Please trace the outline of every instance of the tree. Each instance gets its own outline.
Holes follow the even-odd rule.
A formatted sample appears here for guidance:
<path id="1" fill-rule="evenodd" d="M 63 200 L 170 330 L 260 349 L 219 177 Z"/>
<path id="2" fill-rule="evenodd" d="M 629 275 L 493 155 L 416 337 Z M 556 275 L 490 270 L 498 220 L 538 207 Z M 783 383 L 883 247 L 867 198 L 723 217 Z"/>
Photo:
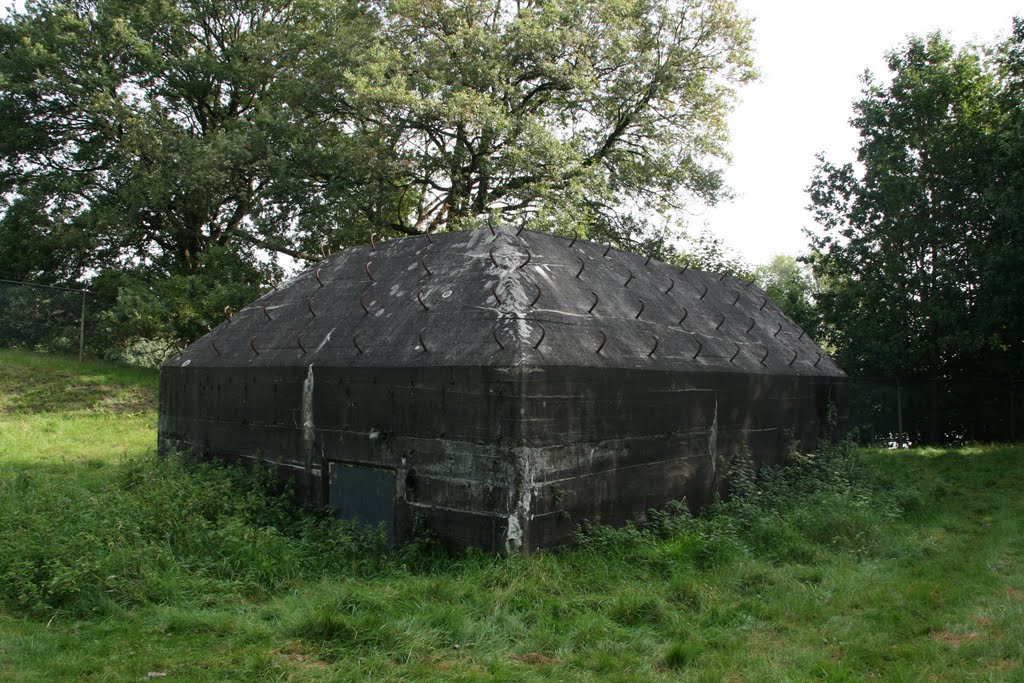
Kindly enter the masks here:
<path id="1" fill-rule="evenodd" d="M 879 82 L 866 73 L 864 97 L 856 103 L 852 123 L 859 131 L 858 164 L 833 165 L 822 158 L 809 190 L 820 232 L 812 235 L 812 267 L 824 285 L 818 299 L 831 343 L 838 349 L 839 361 L 849 372 L 928 378 L 932 387 L 933 417 L 938 379 L 958 375 L 1011 375 L 1024 369 L 1019 298 L 1006 287 L 1023 284 L 1021 277 L 1021 118 L 1024 106 L 1021 83 L 1021 47 L 1024 31 L 1018 19 L 1011 39 L 993 49 L 958 49 L 940 34 L 910 39 L 904 47 L 887 55 L 891 81 Z"/>
<path id="2" fill-rule="evenodd" d="M 749 27 L 729 0 L 690 0 L 675 4 L 660 0 L 571 0 L 512 2 L 505 0 L 379 0 L 376 12 L 385 18 L 372 58 L 351 74 L 342 92 L 355 120 L 381 145 L 381 182 L 400 191 L 400 202 L 383 206 L 372 222 L 407 234 L 465 225 L 467 220 L 496 213 L 540 228 L 589 231 L 627 246 L 652 234 L 633 214 L 681 207 L 692 196 L 712 201 L 722 193 L 722 179 L 715 162 L 725 157 L 725 120 L 734 87 L 754 76 L 748 51 Z"/>
<path id="3" fill-rule="evenodd" d="M 820 334 L 820 317 L 815 303 L 816 287 L 813 276 L 795 257 L 784 255 L 775 255 L 768 264 L 758 266 L 754 271 L 754 277 L 769 298 L 788 316 L 813 338 L 817 340 Z"/>
<path id="4" fill-rule="evenodd" d="M 80 281 L 101 273 L 105 288 L 138 287 L 224 267 L 223 276 L 265 286 L 281 273 L 274 258 L 317 259 L 325 242 L 334 246 L 365 242 L 370 233 L 407 234 L 468 227 L 497 215 L 543 229 L 579 230 L 624 246 L 661 248 L 675 232 L 651 229 L 646 214 L 679 208 L 691 197 L 713 200 L 724 192 L 718 167 L 725 157 L 725 117 L 735 87 L 752 77 L 749 26 L 729 0 L 543 0 L 141 0 L 35 0 L 0 22 L 0 270 L 28 279 Z M 243 301 L 210 301 L 211 312 Z M 251 296 L 252 289 L 226 288 L 234 297 Z"/>

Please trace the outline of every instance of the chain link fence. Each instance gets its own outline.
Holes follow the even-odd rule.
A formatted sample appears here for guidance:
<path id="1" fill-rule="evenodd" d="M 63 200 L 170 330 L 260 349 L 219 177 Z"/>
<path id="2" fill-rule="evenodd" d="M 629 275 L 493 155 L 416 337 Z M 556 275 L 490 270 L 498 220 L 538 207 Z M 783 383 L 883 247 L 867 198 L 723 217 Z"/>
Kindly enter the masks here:
<path id="1" fill-rule="evenodd" d="M 78 355 L 80 360 L 99 343 L 96 332 L 99 328 L 99 317 L 109 302 L 87 290 L 76 290 L 0 279 L 0 347 Z"/>
<path id="2" fill-rule="evenodd" d="M 1014 442 L 1021 438 L 1021 429 L 1024 424 L 1024 380 L 1004 378 L 966 378 L 931 380 L 923 379 L 871 378 L 850 378 L 847 402 L 850 432 L 861 443 L 894 446 L 980 442 Z"/>

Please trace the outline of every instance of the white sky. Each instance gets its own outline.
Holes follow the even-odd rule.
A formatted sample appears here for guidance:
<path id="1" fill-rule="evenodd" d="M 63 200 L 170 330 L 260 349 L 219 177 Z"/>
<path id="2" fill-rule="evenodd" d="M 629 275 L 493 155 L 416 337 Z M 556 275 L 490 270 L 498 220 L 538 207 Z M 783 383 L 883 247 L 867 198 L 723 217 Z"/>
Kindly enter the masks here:
<path id="1" fill-rule="evenodd" d="M 795 255 L 807 252 L 807 242 L 802 229 L 814 227 L 805 190 L 812 176 L 816 153 L 823 151 L 832 162 L 853 161 L 857 135 L 849 125 L 853 102 L 861 93 L 860 75 L 868 67 L 877 78 L 885 75 L 884 52 L 900 45 L 908 34 L 926 34 L 938 28 L 960 45 L 973 41 L 987 43 L 1009 34 L 1013 15 L 1024 15 L 1024 3 L 1007 0 L 861 0 L 857 2 L 826 0 L 736 0 L 742 12 L 754 19 L 755 55 L 761 79 L 740 91 L 741 102 L 730 119 L 733 162 L 725 178 L 738 197 L 712 208 L 695 208 L 688 222 L 694 235 L 704 224 L 752 265 L 765 263 L 776 253 Z"/>

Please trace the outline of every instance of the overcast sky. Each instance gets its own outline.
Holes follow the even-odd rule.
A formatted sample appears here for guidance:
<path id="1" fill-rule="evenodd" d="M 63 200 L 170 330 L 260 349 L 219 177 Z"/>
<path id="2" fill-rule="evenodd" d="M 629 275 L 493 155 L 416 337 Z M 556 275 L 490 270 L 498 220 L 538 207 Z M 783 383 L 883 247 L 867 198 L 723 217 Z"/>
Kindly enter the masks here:
<path id="1" fill-rule="evenodd" d="M 730 119 L 733 161 L 725 178 L 738 197 L 711 209 L 696 208 L 689 220 L 694 233 L 705 224 L 751 264 L 765 263 L 777 252 L 794 255 L 805 252 L 808 244 L 801 229 L 813 226 L 805 190 L 812 176 L 815 154 L 822 150 L 834 162 L 853 160 L 857 134 L 847 124 L 861 89 L 860 76 L 867 67 L 878 77 L 885 75 L 884 53 L 902 43 L 907 35 L 942 30 L 959 45 L 971 41 L 989 42 L 1010 33 L 1012 16 L 1024 14 L 1021 0 L 863 0 L 843 3 L 826 0 L 736 0 L 742 11 L 754 19 L 756 57 L 762 79 L 742 89 L 740 104 Z"/>

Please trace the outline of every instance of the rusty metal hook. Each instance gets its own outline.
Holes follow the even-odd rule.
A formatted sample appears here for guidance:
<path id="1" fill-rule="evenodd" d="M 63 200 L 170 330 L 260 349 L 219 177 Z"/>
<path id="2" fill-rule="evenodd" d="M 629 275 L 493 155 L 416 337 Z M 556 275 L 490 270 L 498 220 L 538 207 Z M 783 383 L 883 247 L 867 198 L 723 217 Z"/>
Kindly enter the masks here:
<path id="1" fill-rule="evenodd" d="M 312 297 L 311 297 L 307 299 L 307 307 L 313 319 L 317 317 L 312 305 Z"/>
<path id="2" fill-rule="evenodd" d="M 230 324 L 233 315 L 233 311 L 231 310 L 230 306 L 226 305 L 223 310 L 227 323 Z"/>
<path id="3" fill-rule="evenodd" d="M 669 287 L 665 290 L 664 294 L 667 294 L 671 292 L 675 285 L 675 280 L 671 278 L 670 279 L 670 283 Z"/>
<path id="4" fill-rule="evenodd" d="M 653 258 L 653 254 L 648 254 L 648 255 L 644 263 L 644 266 L 647 267 L 652 259 Z"/>
<path id="5" fill-rule="evenodd" d="M 578 231 L 574 229 L 574 235 L 568 246 L 569 248 L 573 247 L 575 243 L 580 236 Z"/>
<path id="6" fill-rule="evenodd" d="M 421 330 L 418 334 L 418 338 L 420 345 L 422 348 L 423 352 L 430 352 L 423 338 L 423 333 Z"/>
<path id="7" fill-rule="evenodd" d="M 766 306 L 768 302 L 768 298 L 763 296 L 763 300 L 758 310 L 760 311 L 764 309 Z"/>
<path id="8" fill-rule="evenodd" d="M 652 357 L 657 349 L 659 344 L 659 339 L 655 336 L 653 336 L 654 341 L 654 345 L 653 347 L 647 355 L 647 357 Z"/>
<path id="9" fill-rule="evenodd" d="M 695 335 L 694 340 L 698 346 L 697 352 L 693 355 L 692 360 L 696 360 L 702 352 L 703 346 L 699 339 Z"/>
<path id="10" fill-rule="evenodd" d="M 255 337 L 250 338 L 250 346 L 252 350 L 256 356 L 259 356 L 259 351 L 256 349 L 255 344 Z"/>
<path id="11" fill-rule="evenodd" d="M 423 233 L 426 238 L 428 242 L 428 244 L 433 244 L 429 229 Z"/>
<path id="12" fill-rule="evenodd" d="M 610 250 L 612 248 L 611 244 L 608 244 L 604 253 L 603 252 L 603 257 L 607 257 Z"/>
<path id="13" fill-rule="evenodd" d="M 357 354 L 361 355 L 364 353 L 363 349 L 359 346 L 357 338 L 358 338 L 358 333 L 353 335 L 352 340 L 353 344 L 357 351 Z"/>
<path id="14" fill-rule="evenodd" d="M 820 362 L 822 357 L 822 356 L 821 352 L 817 353 L 817 358 L 813 366 L 814 367 L 816 368 Z"/>
<path id="15" fill-rule="evenodd" d="M 635 277 L 631 270 L 627 269 L 629 276 L 623 286 L 627 288 L 629 284 Z"/>
<path id="16" fill-rule="evenodd" d="M 532 258 L 532 254 L 529 250 L 528 248 L 526 249 L 527 255 L 526 261 L 521 264 L 516 269 L 520 269 L 524 268 L 527 264 L 529 264 Z"/>
<path id="17" fill-rule="evenodd" d="M 500 266 L 495 258 L 494 253 L 494 247 L 491 247 L 489 251 L 489 255 L 492 262 L 495 267 L 496 268 L 500 268 Z"/>
<path id="18" fill-rule="evenodd" d="M 751 317 L 750 322 L 750 324 L 746 330 L 745 329 L 745 334 L 749 334 L 751 330 L 752 330 L 756 323 L 755 319 Z"/>
<path id="19" fill-rule="evenodd" d="M 498 295 L 497 290 L 497 283 L 492 285 L 491 291 L 493 295 L 499 306 L 503 304 L 503 303 Z"/>
<path id="20" fill-rule="evenodd" d="M 801 332 L 798 338 L 798 341 L 804 339 L 802 338 L 806 335 L 806 331 L 802 329 L 801 328 Z"/>
<path id="21" fill-rule="evenodd" d="M 715 330 L 719 330 L 724 323 L 726 319 L 724 315 L 725 314 L 719 313 L 721 317 L 721 321 L 715 326 Z"/>
<path id="22" fill-rule="evenodd" d="M 591 293 L 592 293 L 594 297 L 594 301 L 593 303 L 588 310 L 588 314 L 591 314 L 594 309 L 598 303 L 598 296 L 596 292 L 592 291 Z"/>
<path id="23" fill-rule="evenodd" d="M 792 366 L 797 359 L 798 355 L 798 350 L 794 350 L 794 355 L 788 365 Z"/>
<path id="24" fill-rule="evenodd" d="M 370 271 L 370 266 L 372 263 L 372 261 L 367 261 L 364 265 L 364 270 L 366 273 L 370 281 L 374 281 L 374 279 Z"/>
<path id="25" fill-rule="evenodd" d="M 546 335 L 546 331 L 543 325 L 537 324 L 540 328 L 541 332 L 540 338 L 538 340 L 533 346 L 535 350 L 539 348 L 540 344 L 542 343 Z"/>
<path id="26" fill-rule="evenodd" d="M 707 294 L 709 290 L 709 289 L 706 283 L 702 283 L 704 287 L 704 292 L 700 295 L 699 300 L 703 300 L 704 298 Z"/>
<path id="27" fill-rule="evenodd" d="M 759 361 L 762 366 L 766 366 L 766 362 L 765 362 L 769 354 L 769 350 L 767 346 L 766 345 L 764 355 Z"/>
<path id="28" fill-rule="evenodd" d="M 300 332 L 297 337 L 297 344 L 303 355 L 305 355 L 307 352 L 302 342 L 302 336 Z"/>
<path id="29" fill-rule="evenodd" d="M 501 350 L 504 350 L 505 348 L 498 337 L 496 328 L 492 328 L 492 335 L 495 341 L 499 346 Z"/>
<path id="30" fill-rule="evenodd" d="M 375 241 L 376 237 L 376 233 L 371 233 L 370 237 L 370 241 L 371 249 L 374 253 L 376 250 L 376 245 Z"/>
<path id="31" fill-rule="evenodd" d="M 601 334 L 602 338 L 601 342 L 595 352 L 596 354 L 600 354 L 605 345 L 607 341 L 607 337 L 605 333 L 599 330 L 600 335 Z"/>
<path id="32" fill-rule="evenodd" d="M 583 259 L 581 257 L 577 257 L 579 262 L 580 262 L 580 266 L 575 276 L 578 280 L 579 279 L 585 267 L 585 263 Z"/>
<path id="33" fill-rule="evenodd" d="M 739 354 L 741 349 L 739 344 L 734 342 L 736 346 L 736 350 L 732 357 L 731 356 L 729 361 L 731 365 L 732 363 L 733 365 L 735 359 Z"/>
<path id="34" fill-rule="evenodd" d="M 644 301 L 642 299 L 638 299 L 639 303 L 640 303 L 640 307 L 638 311 L 634 317 L 634 319 L 639 319 L 645 307 Z"/>
<path id="35" fill-rule="evenodd" d="M 364 298 L 366 294 L 361 294 L 359 298 L 359 302 L 364 311 L 364 314 L 369 315 L 370 312 Z"/>
<path id="36" fill-rule="evenodd" d="M 425 310 L 430 310 L 430 307 L 425 304 L 422 298 L 422 290 L 418 290 L 416 295 L 417 299 L 420 304 L 424 309 Z"/>
<path id="37" fill-rule="evenodd" d="M 741 297 L 741 296 L 740 292 L 734 290 L 734 292 L 736 296 L 735 300 L 732 302 L 732 306 L 736 306 Z"/>
<path id="38" fill-rule="evenodd" d="M 681 275 L 685 275 L 687 271 L 688 271 L 690 267 L 687 265 L 688 266 L 684 266 L 683 269 L 679 271 L 680 276 Z"/>
<path id="39" fill-rule="evenodd" d="M 687 319 L 688 315 L 688 311 L 684 305 L 683 308 L 684 314 L 682 317 L 678 322 L 677 324 L 680 325 Z"/>
<path id="40" fill-rule="evenodd" d="M 324 285 L 320 277 L 320 268 L 317 268 L 314 272 L 315 279 L 316 279 L 320 288 L 322 288 Z"/>
<path id="41" fill-rule="evenodd" d="M 268 312 L 266 303 L 263 303 L 261 307 L 263 312 L 268 320 L 268 321 L 273 319 L 272 318 L 269 312 Z"/>
<path id="42" fill-rule="evenodd" d="M 783 324 L 779 323 L 778 328 L 774 334 L 773 332 L 773 338 L 777 337 L 780 334 L 782 330 L 782 325 Z"/>
<path id="43" fill-rule="evenodd" d="M 220 350 L 218 347 L 217 342 L 217 338 L 213 338 L 211 342 L 211 345 L 214 351 L 217 353 L 218 357 L 222 355 Z"/>
<path id="44" fill-rule="evenodd" d="M 515 234 L 517 235 L 518 237 L 525 228 L 525 223 L 523 223 L 518 229 Z"/>
<path id="45" fill-rule="evenodd" d="M 426 260 L 426 256 L 424 253 L 420 260 L 422 266 L 426 272 L 428 277 L 432 276 L 432 273 L 427 265 Z"/>
<path id="46" fill-rule="evenodd" d="M 331 252 L 330 252 L 328 247 L 325 241 L 320 242 L 320 248 L 322 256 L 325 260 L 329 256 Z"/>
<path id="47" fill-rule="evenodd" d="M 721 282 L 727 277 L 727 273 L 722 273 L 719 278 L 718 281 Z"/>
<path id="48" fill-rule="evenodd" d="M 530 308 L 534 307 L 537 302 L 541 297 L 542 293 L 542 290 L 539 284 L 533 283 L 537 290 L 537 294 L 530 303 Z"/>

